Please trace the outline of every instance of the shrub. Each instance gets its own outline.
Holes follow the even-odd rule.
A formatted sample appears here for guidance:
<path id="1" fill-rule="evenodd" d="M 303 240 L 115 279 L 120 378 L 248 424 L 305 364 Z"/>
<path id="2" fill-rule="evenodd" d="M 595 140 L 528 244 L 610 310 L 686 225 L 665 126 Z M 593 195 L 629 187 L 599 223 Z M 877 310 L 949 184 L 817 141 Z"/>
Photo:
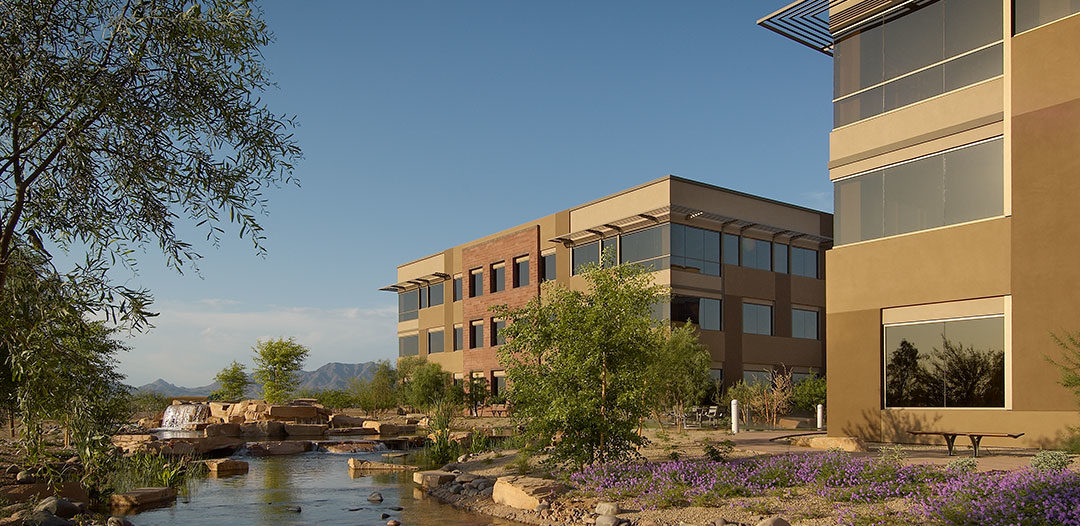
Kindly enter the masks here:
<path id="1" fill-rule="evenodd" d="M 977 468 L 977 462 L 975 458 L 971 457 L 961 457 L 963 458 L 958 458 L 951 461 L 946 465 L 946 470 L 953 474 L 973 473 Z"/>
<path id="2" fill-rule="evenodd" d="M 1030 466 L 1035 470 L 1042 472 L 1052 472 L 1063 471 L 1071 464 L 1072 460 L 1067 453 L 1060 451 L 1043 450 L 1037 453 L 1031 460 Z"/>
<path id="3" fill-rule="evenodd" d="M 704 450 L 705 455 L 710 461 L 717 462 L 723 462 L 727 460 L 730 453 L 734 450 L 735 444 L 732 440 L 725 440 L 715 445 L 709 443 L 705 445 Z"/>
<path id="4" fill-rule="evenodd" d="M 447 400 L 440 400 L 431 405 L 432 409 L 429 419 L 429 426 L 434 436 L 429 451 L 429 460 L 436 465 L 446 464 L 458 456 L 459 452 L 458 443 L 450 441 L 450 429 L 454 414 L 459 410 L 458 406 Z"/>
<path id="5" fill-rule="evenodd" d="M 816 411 L 817 404 L 826 404 L 827 384 L 826 379 L 821 376 L 816 376 L 794 384 L 792 395 L 792 403 L 795 408 L 803 411 L 812 412 Z"/>

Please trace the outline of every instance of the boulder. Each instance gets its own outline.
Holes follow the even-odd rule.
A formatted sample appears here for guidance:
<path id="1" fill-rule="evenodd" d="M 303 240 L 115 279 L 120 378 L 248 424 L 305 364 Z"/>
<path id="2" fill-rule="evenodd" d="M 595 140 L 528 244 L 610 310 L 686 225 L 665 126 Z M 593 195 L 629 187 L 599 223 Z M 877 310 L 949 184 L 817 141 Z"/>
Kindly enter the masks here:
<path id="1" fill-rule="evenodd" d="M 351 427 L 349 428 L 345 428 L 331 429 L 327 430 L 326 435 L 337 436 L 362 435 L 377 435 L 378 433 L 376 429 L 363 427 Z"/>
<path id="2" fill-rule="evenodd" d="M 0 486 L 0 499 L 9 502 L 21 502 L 38 501 L 47 497 L 55 495 L 62 497 L 74 502 L 88 503 L 90 499 L 87 493 L 81 484 L 77 482 L 66 482 L 60 484 L 55 490 L 45 483 Z"/>
<path id="3" fill-rule="evenodd" d="M 221 477 L 239 474 L 246 474 L 249 470 L 248 462 L 227 459 L 205 460 L 204 462 L 209 470 L 210 476 L 215 477 Z"/>
<path id="4" fill-rule="evenodd" d="M 455 431 L 449 433 L 449 440 L 450 442 L 459 444 L 463 449 L 469 449 L 473 439 L 473 433 L 470 431 Z M 427 435 L 427 439 L 434 442 L 436 437 L 434 433 L 432 433 Z"/>
<path id="5" fill-rule="evenodd" d="M 453 482 L 456 476 L 454 473 L 442 471 L 422 471 L 413 474 L 413 481 L 424 489 L 434 489 L 444 484 Z"/>
<path id="6" fill-rule="evenodd" d="M 803 447 L 808 447 L 816 449 L 838 449 L 850 452 L 867 452 L 868 450 L 864 442 L 858 437 L 809 436 L 807 437 L 796 437 L 792 439 L 792 444 Z"/>
<path id="7" fill-rule="evenodd" d="M 241 425 L 241 430 L 242 436 L 249 437 L 281 437 L 285 436 L 285 426 L 282 422 L 266 421 L 260 421 L 258 422 L 248 422 Z"/>
<path id="8" fill-rule="evenodd" d="M 23 519 L 22 524 L 25 526 L 75 526 L 75 523 L 63 518 L 58 517 L 46 511 L 33 511 L 30 515 Z"/>
<path id="9" fill-rule="evenodd" d="M 541 501 L 549 501 L 559 494 L 565 491 L 565 487 L 555 481 L 525 476 L 505 476 L 498 478 L 493 487 L 492 498 L 497 504 L 503 504 L 522 510 L 535 510 Z"/>
<path id="10" fill-rule="evenodd" d="M 372 492 L 367 499 L 370 502 L 382 502 L 383 500 L 383 496 L 378 492 Z"/>
<path id="11" fill-rule="evenodd" d="M 210 424 L 203 429 L 205 438 L 221 436 L 236 437 L 242 436 L 241 426 L 239 424 L 231 423 L 220 423 L 216 424 Z"/>
<path id="12" fill-rule="evenodd" d="M 797 429 L 802 422 L 801 419 L 790 417 L 781 417 L 778 421 L 779 427 L 785 429 Z"/>
<path id="13" fill-rule="evenodd" d="M 362 427 L 367 418 L 349 416 L 344 414 L 332 414 L 329 418 L 329 424 L 331 428 L 343 428 Z"/>
<path id="14" fill-rule="evenodd" d="M 160 419 L 148 417 L 147 418 L 138 419 L 137 425 L 141 428 L 146 429 L 152 429 L 160 427 L 161 423 Z"/>
<path id="15" fill-rule="evenodd" d="M 41 501 L 34 509 L 35 512 L 40 511 L 46 511 L 55 516 L 66 519 L 72 518 L 81 511 L 79 507 L 68 499 L 51 496 Z"/>
<path id="16" fill-rule="evenodd" d="M 784 519 L 780 517 L 773 517 L 761 521 L 756 524 L 756 526 L 790 526 L 790 523 Z"/>
<path id="17" fill-rule="evenodd" d="M 223 420 L 229 419 L 229 409 L 232 404 L 223 402 L 208 402 L 211 417 L 221 418 Z"/>
<path id="18" fill-rule="evenodd" d="M 131 522 L 122 517 L 117 516 L 109 517 L 106 523 L 106 526 L 134 526 Z"/>
<path id="19" fill-rule="evenodd" d="M 313 406 L 299 406 L 277 405 L 271 405 L 267 411 L 268 417 L 278 420 L 310 419 L 318 417 L 318 409 Z"/>
<path id="20" fill-rule="evenodd" d="M 417 424 L 405 424 L 396 426 L 396 433 L 399 435 L 411 435 L 416 433 L 417 428 Z"/>
<path id="21" fill-rule="evenodd" d="M 618 503 L 612 502 L 601 502 L 596 505 L 595 509 L 595 513 L 602 516 L 605 515 L 618 515 L 622 511 Z"/>
<path id="22" fill-rule="evenodd" d="M 331 453 L 349 453 L 372 452 L 376 450 L 378 444 L 370 441 L 359 441 L 357 442 L 347 442 L 327 443 L 319 444 L 320 447 Z"/>
<path id="23" fill-rule="evenodd" d="M 600 515 L 595 519 L 594 526 L 617 526 L 622 522 L 617 516 L 613 515 Z"/>
<path id="24" fill-rule="evenodd" d="M 287 436 L 322 436 L 328 428 L 328 425 L 324 424 L 301 424 L 285 423 L 285 432 Z"/>
<path id="25" fill-rule="evenodd" d="M 373 461 L 357 458 L 350 458 L 348 461 L 348 466 L 350 470 L 363 470 L 386 471 L 411 471 L 419 468 L 409 465 L 388 463 Z"/>
<path id="26" fill-rule="evenodd" d="M 269 442 L 257 442 L 248 444 L 248 451 L 249 455 L 257 457 L 268 456 L 276 456 L 297 454 L 307 452 L 312 450 L 313 446 L 312 442 L 306 441 L 273 441 Z"/>
<path id="27" fill-rule="evenodd" d="M 111 506 L 118 509 L 133 508 L 174 501 L 177 495 L 177 490 L 170 487 L 161 487 L 157 488 L 141 488 L 125 493 L 112 495 L 110 501 Z"/>
<path id="28" fill-rule="evenodd" d="M 363 427 L 374 430 L 376 435 L 395 436 L 398 434 L 398 428 L 393 424 L 372 420 L 368 420 L 363 423 Z"/>

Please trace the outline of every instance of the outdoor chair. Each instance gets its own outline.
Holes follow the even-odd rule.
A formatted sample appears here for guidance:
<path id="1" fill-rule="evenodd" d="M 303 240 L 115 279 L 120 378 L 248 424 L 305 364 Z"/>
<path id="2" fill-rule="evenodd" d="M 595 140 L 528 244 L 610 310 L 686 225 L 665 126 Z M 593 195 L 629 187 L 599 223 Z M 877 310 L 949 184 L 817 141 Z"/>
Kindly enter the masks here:
<path id="1" fill-rule="evenodd" d="M 710 425 L 714 425 L 718 419 L 722 417 L 722 414 L 719 410 L 719 406 L 712 405 L 714 406 L 709 406 L 708 410 L 704 413 L 704 417 Z"/>

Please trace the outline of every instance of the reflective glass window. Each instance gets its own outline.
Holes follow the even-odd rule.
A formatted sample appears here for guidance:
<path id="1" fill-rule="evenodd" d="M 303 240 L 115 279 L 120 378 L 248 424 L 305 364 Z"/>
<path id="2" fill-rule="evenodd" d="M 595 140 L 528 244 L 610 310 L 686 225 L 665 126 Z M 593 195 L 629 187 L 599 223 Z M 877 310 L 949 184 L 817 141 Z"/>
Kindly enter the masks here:
<path id="1" fill-rule="evenodd" d="M 463 296 L 462 283 L 462 277 L 457 277 L 453 279 L 453 301 L 457 302 L 461 300 Z"/>
<path id="2" fill-rule="evenodd" d="M 772 335 L 772 306 L 750 303 L 743 303 L 743 332 L 749 334 Z"/>
<path id="3" fill-rule="evenodd" d="M 908 9 L 902 10 L 902 16 L 886 20 L 884 27 L 884 71 L 886 80 L 940 61 L 944 58 L 944 27 L 945 1 L 939 1 Z"/>
<path id="4" fill-rule="evenodd" d="M 722 330 L 722 303 L 720 299 L 706 298 L 700 298 L 699 303 L 699 325 L 702 330 Z"/>
<path id="5" fill-rule="evenodd" d="M 472 349 L 483 347 L 483 321 L 475 321 L 470 324 L 470 337 L 469 348 Z"/>
<path id="6" fill-rule="evenodd" d="M 671 320 L 674 322 L 687 322 L 695 324 L 699 324 L 700 314 L 700 298 L 690 296 L 678 295 L 672 295 L 670 306 Z"/>
<path id="7" fill-rule="evenodd" d="M 419 307 L 422 309 L 428 307 L 428 297 L 429 291 L 427 287 L 420 287 L 419 290 Z"/>
<path id="8" fill-rule="evenodd" d="M 1002 39 L 1003 13 L 999 1 L 997 6 L 987 6 L 988 2 L 984 0 L 948 0 L 945 4 L 945 57 L 951 57 L 962 53 L 997 41 Z"/>
<path id="9" fill-rule="evenodd" d="M 483 294 L 483 270 L 476 270 L 471 272 L 470 277 L 470 297 L 477 297 Z"/>
<path id="10" fill-rule="evenodd" d="M 573 275 L 580 275 L 588 265 L 599 263 L 599 242 L 593 242 L 588 244 L 572 248 L 572 257 Z"/>
<path id="11" fill-rule="evenodd" d="M 1037 27 L 1073 14 L 1080 13 L 1080 0 L 1014 0 L 1014 28 L 1017 33 Z"/>
<path id="12" fill-rule="evenodd" d="M 454 332 L 454 351 L 462 350 L 464 347 L 464 332 L 462 326 L 455 326 L 453 330 Z"/>
<path id="13" fill-rule="evenodd" d="M 712 231 L 678 224 L 671 224 L 671 265 L 683 269 L 711 275 L 720 275 L 720 233 Z"/>
<path id="14" fill-rule="evenodd" d="M 838 245 L 879 238 L 883 235 L 883 215 L 884 199 L 883 172 L 877 171 L 837 182 L 834 186 L 834 226 L 835 238 Z"/>
<path id="15" fill-rule="evenodd" d="M 399 337 L 399 357 L 410 356 L 415 356 L 419 354 L 419 336 L 415 334 L 413 335 Z"/>
<path id="16" fill-rule="evenodd" d="M 835 43 L 834 54 L 834 97 L 840 97 L 884 81 L 883 42 L 884 29 L 879 20 L 877 23 L 870 25 L 841 38 Z"/>
<path id="17" fill-rule="evenodd" d="M 542 268 L 543 274 L 542 281 L 555 281 L 557 277 L 556 254 L 552 253 L 547 255 L 542 256 Z"/>
<path id="18" fill-rule="evenodd" d="M 818 339 L 818 319 L 819 313 L 815 310 L 811 310 L 792 308 L 792 337 L 796 338 L 813 339 Z"/>
<path id="19" fill-rule="evenodd" d="M 944 91 L 950 91 L 1003 74 L 1003 47 L 1001 43 L 953 60 L 942 65 L 944 72 Z"/>
<path id="20" fill-rule="evenodd" d="M 959 223 L 987 217 L 999 216 L 1003 213 L 1004 199 L 1003 176 L 1003 155 L 1001 141 L 990 141 L 978 145 L 949 152 L 944 155 L 944 211 L 946 224 Z"/>
<path id="21" fill-rule="evenodd" d="M 621 247 L 620 262 L 625 263 L 641 263 L 656 259 L 668 254 L 670 250 L 669 225 L 659 225 L 620 236 Z"/>
<path id="22" fill-rule="evenodd" d="M 791 247 L 791 274 L 796 275 L 813 278 L 819 278 L 818 267 L 818 252 L 814 250 L 797 247 Z"/>
<path id="23" fill-rule="evenodd" d="M 491 389 L 492 393 L 492 397 L 500 397 L 500 395 L 505 395 L 506 391 L 507 382 L 505 376 L 494 376 L 494 382 Z"/>
<path id="24" fill-rule="evenodd" d="M 780 273 L 788 273 L 788 245 L 777 243 L 773 243 L 773 271 Z"/>
<path id="25" fill-rule="evenodd" d="M 739 255 L 740 249 L 739 236 L 731 234 L 724 233 L 722 239 L 722 249 L 723 263 L 730 265 L 739 265 Z"/>
<path id="26" fill-rule="evenodd" d="M 444 302 L 444 284 L 440 282 L 440 283 L 432 285 L 428 288 L 429 294 L 429 306 L 433 306 L 442 305 Z"/>
<path id="27" fill-rule="evenodd" d="M 504 330 L 506 325 L 505 321 L 500 320 L 498 321 L 494 321 L 492 325 L 492 345 L 505 345 L 506 339 Z"/>
<path id="28" fill-rule="evenodd" d="M 771 270 L 771 242 L 744 237 L 741 241 L 742 254 L 741 255 L 741 266 L 763 270 Z"/>
<path id="29" fill-rule="evenodd" d="M 519 258 L 514 261 L 514 286 L 517 287 L 527 286 L 529 283 L 529 258 Z"/>
<path id="30" fill-rule="evenodd" d="M 943 156 L 933 156 L 885 169 L 884 178 L 885 212 L 884 233 L 887 236 L 937 227 L 944 225 Z"/>
<path id="31" fill-rule="evenodd" d="M 492 268 L 492 275 L 491 292 L 494 293 L 505 290 L 506 276 L 506 270 L 505 266 L 501 266 Z"/>
<path id="32" fill-rule="evenodd" d="M 885 405 L 889 407 L 1004 407 L 1005 366 L 1004 361 L 1004 316 L 885 326 Z"/>
<path id="33" fill-rule="evenodd" d="M 417 319 L 419 306 L 419 289 L 415 289 L 399 293 L 399 322 Z"/>
<path id="34" fill-rule="evenodd" d="M 759 384 L 772 384 L 772 375 L 769 371 L 759 370 L 744 370 L 743 375 L 743 382 L 750 385 Z"/>
<path id="35" fill-rule="evenodd" d="M 440 353 L 444 352 L 444 332 L 441 330 L 437 331 L 428 331 L 428 354 Z"/>

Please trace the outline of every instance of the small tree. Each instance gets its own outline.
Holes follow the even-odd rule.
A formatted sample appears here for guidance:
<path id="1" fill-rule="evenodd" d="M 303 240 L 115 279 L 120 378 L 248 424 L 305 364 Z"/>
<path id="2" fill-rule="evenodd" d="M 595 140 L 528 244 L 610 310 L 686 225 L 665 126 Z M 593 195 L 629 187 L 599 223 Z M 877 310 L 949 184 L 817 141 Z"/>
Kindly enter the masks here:
<path id="1" fill-rule="evenodd" d="M 417 367 L 413 367 L 404 387 L 403 396 L 404 405 L 423 411 L 428 410 L 432 405 L 448 396 L 452 382 L 452 376 L 443 370 L 439 364 L 425 361 Z"/>
<path id="2" fill-rule="evenodd" d="M 489 397 L 488 382 L 486 378 L 482 377 L 474 377 L 470 376 L 467 381 L 466 388 L 463 394 L 464 401 L 473 416 L 477 416 L 480 408 L 485 404 Z"/>
<path id="3" fill-rule="evenodd" d="M 792 403 L 794 407 L 803 411 L 815 412 L 817 404 L 825 404 L 827 396 L 827 382 L 825 376 L 815 376 L 794 384 L 792 395 Z"/>
<path id="4" fill-rule="evenodd" d="M 279 338 L 265 341 L 259 340 L 253 348 L 255 365 L 254 378 L 262 385 L 263 397 L 268 403 L 283 403 L 290 399 L 298 383 L 297 374 L 301 370 L 310 349 L 296 342 L 294 338 Z"/>
<path id="5" fill-rule="evenodd" d="M 245 366 L 234 360 L 230 365 L 222 369 L 215 377 L 215 381 L 219 384 L 219 388 L 211 393 L 211 397 L 218 400 L 235 401 L 242 399 L 245 395 L 247 389 L 251 382 L 246 373 Z"/>
<path id="6" fill-rule="evenodd" d="M 357 406 L 364 410 L 369 416 L 376 417 L 386 410 L 396 407 L 398 400 L 398 372 L 386 361 L 379 361 L 373 377 L 369 380 L 355 378 L 350 381 L 350 390 Z"/>
<path id="7" fill-rule="evenodd" d="M 698 403 L 704 398 L 711 385 L 710 369 L 711 363 L 711 355 L 705 346 L 699 342 L 695 326 L 687 324 L 671 330 L 661 345 L 656 348 L 655 354 L 650 361 L 647 382 L 652 412 L 659 422 L 663 422 L 663 412 L 673 409 L 680 415 L 684 414 L 686 406 Z"/>
<path id="8" fill-rule="evenodd" d="M 522 428 L 526 440 L 538 446 L 550 446 L 549 463 L 577 465 L 623 459 L 646 440 L 636 432 L 637 424 L 648 412 L 649 406 L 645 384 L 650 358 L 662 343 L 662 331 L 651 316 L 651 307 L 661 299 L 666 289 L 654 284 L 650 273 L 640 266 L 611 266 L 604 268 L 594 265 L 584 271 L 587 291 L 573 291 L 558 285 L 546 285 L 545 292 L 520 309 L 512 310 L 505 306 L 494 309 L 495 315 L 507 319 L 507 343 L 499 349 L 499 358 L 513 387 L 509 394 L 514 422 Z"/>

